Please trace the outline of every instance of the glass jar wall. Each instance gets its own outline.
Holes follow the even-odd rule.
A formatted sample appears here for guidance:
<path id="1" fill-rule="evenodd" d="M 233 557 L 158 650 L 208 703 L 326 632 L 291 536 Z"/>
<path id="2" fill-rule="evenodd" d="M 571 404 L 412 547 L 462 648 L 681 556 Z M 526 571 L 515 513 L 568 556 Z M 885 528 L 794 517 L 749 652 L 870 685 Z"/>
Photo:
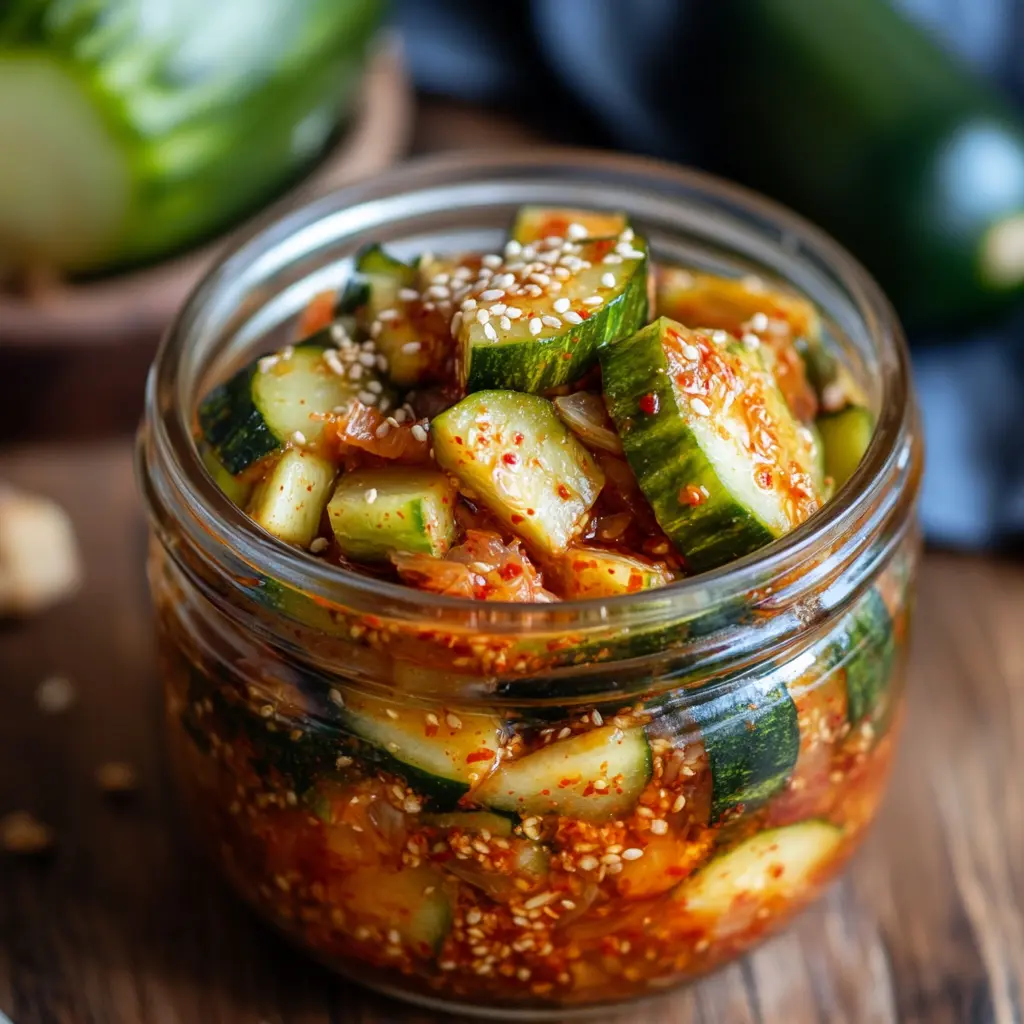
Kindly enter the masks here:
<path id="1" fill-rule="evenodd" d="M 237 891 L 318 958 L 373 985 L 410 998 L 491 1014 L 533 1016 L 642 996 L 713 969 L 783 924 L 839 871 L 878 809 L 901 720 L 907 632 L 918 545 L 913 516 L 922 457 L 903 344 L 887 306 L 861 271 L 836 246 L 790 215 L 727 185 L 643 161 L 553 151 L 524 157 L 433 160 L 319 202 L 256 237 L 218 266 L 189 303 L 156 359 L 139 449 L 140 472 L 153 526 L 150 573 L 157 614 L 172 762 L 199 834 Z M 729 273 L 755 272 L 795 286 L 820 307 L 831 343 L 859 379 L 879 422 L 861 469 L 825 508 L 781 542 L 719 570 L 657 590 L 609 600 L 536 605 L 492 604 L 426 594 L 331 568 L 260 533 L 206 476 L 189 431 L 202 388 L 244 358 L 282 341 L 310 296 L 345 280 L 358 245 L 373 238 L 405 251 L 453 251 L 497 245 L 517 205 L 570 203 L 627 211 L 649 240 L 656 260 Z"/>

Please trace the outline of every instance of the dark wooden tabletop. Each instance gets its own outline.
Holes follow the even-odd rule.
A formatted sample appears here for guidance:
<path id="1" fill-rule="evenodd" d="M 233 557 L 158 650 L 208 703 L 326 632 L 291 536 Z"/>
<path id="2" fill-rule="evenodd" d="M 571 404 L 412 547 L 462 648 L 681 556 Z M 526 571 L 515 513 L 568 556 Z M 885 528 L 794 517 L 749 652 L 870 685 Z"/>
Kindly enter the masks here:
<path id="1" fill-rule="evenodd" d="M 158 724 L 159 697 L 143 565 L 145 528 L 133 480 L 129 440 L 24 445 L 0 450 L 0 478 L 55 497 L 72 513 L 85 557 L 85 586 L 75 599 L 24 624 L 0 626 L 0 814 L 27 809 L 55 828 L 56 847 L 45 859 L 0 858 L 0 1009 L 17 1024 L 327 1024 L 434 1021 L 439 1018 L 371 995 L 310 963 L 239 906 L 182 841 L 164 775 Z M 930 553 L 924 561 L 913 650 L 909 714 L 890 793 L 878 823 L 845 877 L 789 930 L 745 960 L 686 990 L 604 1020 L 675 1024 L 885 1024 L 889 1022 L 1021 1024 L 1024 1009 L 1024 565 Z M 95 769 L 111 760 L 134 764 L 141 785 L 130 799 L 114 801 L 95 784 Z M 77 701 L 61 715 L 42 714 L 35 699 L 39 681 L 56 673 L 73 680 Z M 75 375 L 66 373 L 53 387 L 74 404 Z M 139 396 L 132 392 L 122 413 L 129 422 L 137 417 Z M 448 111 L 443 125 L 459 127 L 460 113 Z"/>

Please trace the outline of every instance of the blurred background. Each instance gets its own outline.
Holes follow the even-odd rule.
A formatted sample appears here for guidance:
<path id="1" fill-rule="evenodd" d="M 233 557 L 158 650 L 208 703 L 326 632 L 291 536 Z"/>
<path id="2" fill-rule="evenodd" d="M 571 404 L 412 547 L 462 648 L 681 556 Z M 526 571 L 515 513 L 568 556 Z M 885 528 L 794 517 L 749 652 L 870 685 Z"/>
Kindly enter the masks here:
<path id="1" fill-rule="evenodd" d="M 921 517 L 933 550 L 925 560 L 916 662 L 909 756 L 944 768 L 951 749 L 978 751 L 960 776 L 906 772 L 878 847 L 905 884 L 883 891 L 863 883 L 856 911 L 845 905 L 815 984 L 850 963 L 849 993 L 882 991 L 859 937 L 883 935 L 901 1020 L 1018 1021 L 1024 989 L 1019 800 L 1024 584 L 1019 562 L 1024 518 L 1024 0 L 394 0 L 0 0 L 0 816 L 25 806 L 44 819 L 28 840 L 73 851 L 57 875 L 15 876 L 0 859 L 0 1008 L 33 1007 L 29 1021 L 284 1020 L 266 1007 L 304 1006 L 316 1022 L 328 984 L 183 868 L 169 841 L 155 722 L 159 710 L 144 577 L 144 525 L 133 479 L 131 437 L 141 414 L 144 376 L 162 331 L 195 282 L 239 232 L 313 195 L 381 171 L 407 156 L 446 149 L 571 144 L 648 154 L 726 175 L 790 205 L 847 245 L 880 281 L 906 324 L 924 413 L 928 458 Z M 141 795 L 132 814 L 98 804 L 92 776 L 99 769 Z M 127 1010 L 181 987 L 180 1016 Z M 964 906 L 932 899 L 952 870 L 971 894 Z M 897 895 L 916 891 L 913 936 L 903 941 Z M 333 990 L 331 1020 L 351 1020 L 356 997 Z M 793 1016 L 725 1011 L 698 1019 L 792 1021 Z M 925 803 L 940 816 L 917 830 L 904 825 Z M 815 943 L 794 939 L 794 977 Z M 987 834 L 956 800 L 994 826 Z M 715 1005 L 733 1007 L 737 981 Z M 919 868 L 945 842 L 931 874 Z M 852 1012 L 842 1020 L 897 1020 Z M 903 839 L 922 836 L 912 859 Z"/>

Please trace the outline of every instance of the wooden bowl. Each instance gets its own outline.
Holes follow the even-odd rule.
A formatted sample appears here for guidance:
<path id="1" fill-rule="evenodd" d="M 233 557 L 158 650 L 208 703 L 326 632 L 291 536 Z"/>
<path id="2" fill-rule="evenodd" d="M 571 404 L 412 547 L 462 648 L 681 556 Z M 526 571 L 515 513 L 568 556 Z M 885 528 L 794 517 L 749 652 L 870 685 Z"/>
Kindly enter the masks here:
<path id="1" fill-rule="evenodd" d="M 249 227 L 246 223 L 209 243 L 157 265 L 88 283 L 69 282 L 55 285 L 30 298 L 0 293 L 0 344 L 10 352 L 11 347 L 80 347 L 154 343 L 197 281 L 224 248 Z M 313 197 L 384 169 L 404 153 L 412 132 L 413 96 L 397 39 L 389 38 L 381 45 L 368 66 L 361 95 L 351 123 L 335 147 L 305 180 L 259 213 L 261 220 Z"/>

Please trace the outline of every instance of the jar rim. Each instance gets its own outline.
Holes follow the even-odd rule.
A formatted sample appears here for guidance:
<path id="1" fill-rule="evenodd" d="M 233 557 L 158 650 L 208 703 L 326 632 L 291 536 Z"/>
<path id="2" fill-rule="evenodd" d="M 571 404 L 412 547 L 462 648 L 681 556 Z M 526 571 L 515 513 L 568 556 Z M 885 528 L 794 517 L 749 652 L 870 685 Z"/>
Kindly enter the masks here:
<path id="1" fill-rule="evenodd" d="M 156 355 L 147 383 L 146 424 L 152 454 L 141 453 L 151 472 L 157 458 L 181 506 L 188 509 L 203 532 L 235 552 L 247 564 L 286 585 L 333 603 L 374 612 L 384 600 L 396 618 L 467 617 L 500 631 L 533 632 L 565 627 L 566 619 L 623 618 L 657 601 L 663 616 L 666 602 L 683 609 L 728 601 L 761 585 L 766 577 L 783 577 L 852 533 L 867 510 L 876 503 L 908 461 L 915 417 L 908 352 L 899 323 L 881 289 L 859 263 L 828 235 L 788 209 L 744 187 L 702 172 L 647 158 L 565 147 L 541 147 L 522 152 L 464 151 L 415 159 L 372 179 L 330 193 L 256 228 L 215 264 L 194 289 L 167 332 Z M 821 509 L 789 534 L 754 552 L 708 572 L 684 578 L 653 591 L 544 604 L 488 602 L 421 591 L 325 563 L 266 534 L 223 494 L 203 465 L 192 435 L 195 395 L 184 395 L 177 369 L 192 339 L 191 330 L 202 310 L 219 301 L 232 276 L 330 218 L 341 215 L 355 221 L 382 201 L 415 194 L 444 183 L 466 183 L 502 174 L 514 176 L 554 174 L 563 182 L 575 173 L 631 180 L 633 189 L 659 190 L 665 195 L 699 195 L 778 230 L 835 274 L 850 297 L 876 349 L 882 371 L 880 410 L 871 443 L 856 472 Z M 624 206 L 629 213 L 628 189 L 623 190 Z"/>

